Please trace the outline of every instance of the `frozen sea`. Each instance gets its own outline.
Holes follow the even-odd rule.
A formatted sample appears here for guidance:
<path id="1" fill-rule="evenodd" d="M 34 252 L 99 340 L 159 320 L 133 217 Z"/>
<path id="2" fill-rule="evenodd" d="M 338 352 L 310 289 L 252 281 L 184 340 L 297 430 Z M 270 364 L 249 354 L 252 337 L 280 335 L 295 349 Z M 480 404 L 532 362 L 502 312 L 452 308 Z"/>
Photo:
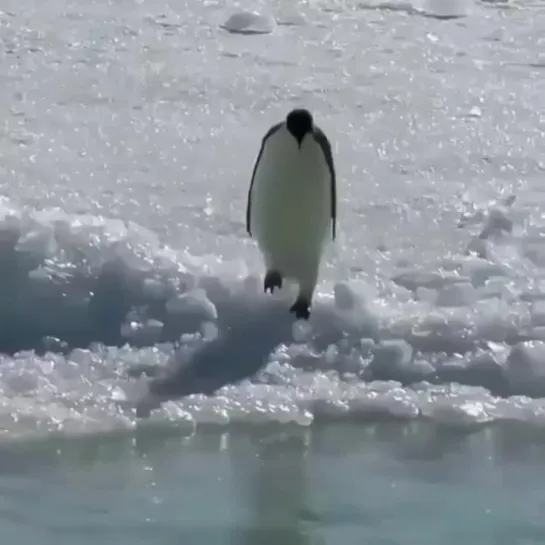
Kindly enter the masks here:
<path id="1" fill-rule="evenodd" d="M 0 19 L 0 532 L 4 541 L 23 545 L 136 544 L 207 544 L 526 545 L 545 542 L 543 470 L 545 462 L 545 5 L 542 0 L 289 1 L 249 2 L 134 0 L 1 0 Z M 289 286 L 275 297 L 261 293 L 263 267 L 259 253 L 245 231 L 245 205 L 251 171 L 263 133 L 293 107 L 309 107 L 333 144 L 338 178 L 338 241 L 328 249 L 310 322 L 295 324 L 287 311 L 295 293 Z"/>

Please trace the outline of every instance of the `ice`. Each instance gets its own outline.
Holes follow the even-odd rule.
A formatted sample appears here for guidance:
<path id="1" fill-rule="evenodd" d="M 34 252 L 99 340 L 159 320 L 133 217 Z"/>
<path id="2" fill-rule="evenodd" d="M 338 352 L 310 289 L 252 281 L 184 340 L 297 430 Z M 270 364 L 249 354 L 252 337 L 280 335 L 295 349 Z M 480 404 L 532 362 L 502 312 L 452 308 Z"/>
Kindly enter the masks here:
<path id="1" fill-rule="evenodd" d="M 417 287 L 415 291 L 416 300 L 428 302 L 434 304 L 437 300 L 437 290 L 423 287 Z"/>
<path id="2" fill-rule="evenodd" d="M 507 208 L 498 206 L 490 209 L 489 210 L 486 220 L 480 235 L 480 238 L 487 238 L 494 234 L 498 234 L 504 231 L 510 233 L 513 228 L 513 223 L 509 216 L 509 212 Z"/>
<path id="3" fill-rule="evenodd" d="M 514 391 L 528 395 L 545 397 L 545 342 L 541 341 L 528 341 L 519 343 L 512 348 L 506 363 L 506 377 Z"/>
<path id="4" fill-rule="evenodd" d="M 482 112 L 483 113 L 481 108 L 477 106 L 473 106 L 470 110 L 468 114 L 469 117 L 472 117 L 477 118 L 482 116 Z"/>
<path id="5" fill-rule="evenodd" d="M 545 301 L 541 300 L 540 301 L 536 301 L 532 303 L 530 312 L 531 314 L 531 318 L 533 326 L 545 326 Z"/>
<path id="6" fill-rule="evenodd" d="M 405 12 L 409 14 L 422 15 L 439 19 L 450 19 L 463 17 L 470 14 L 473 4 L 472 0 L 413 0 L 408 2 L 403 0 L 393 0 L 389 1 L 373 0 L 368 0 L 360 5 L 364 7 L 363 8 Z"/>
<path id="7" fill-rule="evenodd" d="M 150 278 L 146 278 L 143 282 L 143 290 L 145 295 L 151 299 L 155 299 L 159 300 L 165 297 L 169 290 L 170 286 L 163 283 L 156 279 Z"/>
<path id="8" fill-rule="evenodd" d="M 490 277 L 485 281 L 484 285 L 480 285 L 477 289 L 477 297 L 482 300 L 487 299 L 500 299 L 512 302 L 518 299 L 518 295 L 512 284 L 506 277 Z"/>
<path id="9" fill-rule="evenodd" d="M 337 308 L 344 310 L 350 310 L 354 308 L 358 303 L 357 296 L 351 288 L 345 283 L 340 283 L 334 286 L 334 298 Z"/>
<path id="10" fill-rule="evenodd" d="M 201 327 L 202 337 L 203 335 L 204 340 L 208 341 L 212 341 L 216 340 L 219 334 L 218 328 L 215 323 L 211 322 L 204 322 Z"/>
<path id="11" fill-rule="evenodd" d="M 202 289 L 195 289 L 190 292 L 178 295 L 166 302 L 166 311 L 172 314 L 181 314 L 190 313 L 201 316 L 203 321 L 205 320 L 214 321 L 217 317 L 217 311 L 215 306 L 207 297 L 206 292 Z"/>
<path id="12" fill-rule="evenodd" d="M 161 335 L 164 325 L 162 321 L 151 319 L 141 323 L 132 321 L 121 326 L 121 335 L 128 340 L 134 343 L 145 344 L 155 344 L 161 339 Z"/>
<path id="13" fill-rule="evenodd" d="M 3 121 L 0 216 L 0 436 L 89 433 L 171 423 L 185 427 L 283 424 L 307 426 L 322 419 L 429 419 L 442 425 L 483 426 L 506 420 L 545 424 L 541 342 L 545 342 L 545 233 L 542 147 L 535 115 L 545 107 L 536 67 L 517 62 L 534 58 L 538 37 L 525 17 L 505 18 L 505 13 L 477 2 L 429 0 L 413 1 L 274 2 L 269 5 L 192 2 L 177 6 L 159 3 L 108 3 L 106 19 L 99 14 L 105 2 L 86 3 L 83 16 L 65 2 L 34 4 L 29 12 L 11 0 L 14 15 L 5 20 L 0 93 Z M 337 161 L 339 200 L 338 237 L 322 268 L 309 322 L 295 322 L 288 312 L 294 292 L 287 289 L 272 297 L 262 293 L 263 262 L 245 231 L 245 203 L 251 169 L 263 133 L 293 106 L 308 106 L 332 141 Z M 443 20 L 471 13 L 464 21 Z"/>
<path id="14" fill-rule="evenodd" d="M 369 368 L 375 377 L 380 377 L 397 378 L 403 376 L 409 369 L 412 365 L 413 353 L 412 347 L 406 342 L 402 340 L 385 340 L 378 345 L 371 347 L 372 357 Z"/>
<path id="15" fill-rule="evenodd" d="M 447 286 L 439 290 L 435 299 L 436 306 L 452 307 L 456 306 L 469 307 L 475 303 L 476 299 L 476 294 L 474 286 L 468 282 Z"/>
<path id="16" fill-rule="evenodd" d="M 417 290 L 418 288 L 435 289 L 446 287 L 452 284 L 462 283 L 466 283 L 471 279 L 461 275 L 457 272 L 447 271 L 432 271 L 411 270 L 398 273 L 393 279 L 396 283 L 411 290 Z"/>
<path id="17" fill-rule="evenodd" d="M 296 10 L 296 7 L 292 6 L 287 7 L 289 3 L 282 7 L 281 13 L 277 15 L 276 20 L 278 25 L 289 26 L 303 26 L 307 24 L 307 20 L 303 14 Z"/>
<path id="18" fill-rule="evenodd" d="M 418 11 L 430 16 L 442 19 L 457 18 L 467 16 L 470 12 L 473 4 L 473 0 L 413 0 L 413 8 Z"/>
<path id="19" fill-rule="evenodd" d="M 231 33 L 244 34 L 268 34 L 273 32 L 276 26 L 276 22 L 272 17 L 263 15 L 253 12 L 242 11 L 232 15 L 220 26 Z"/>
<path id="20" fill-rule="evenodd" d="M 507 268 L 502 267 L 501 264 L 497 264 L 487 260 L 474 257 L 470 257 L 460 264 L 460 269 L 462 274 L 470 278 L 472 284 L 477 287 L 493 282 L 499 287 L 506 285 L 508 274 Z"/>

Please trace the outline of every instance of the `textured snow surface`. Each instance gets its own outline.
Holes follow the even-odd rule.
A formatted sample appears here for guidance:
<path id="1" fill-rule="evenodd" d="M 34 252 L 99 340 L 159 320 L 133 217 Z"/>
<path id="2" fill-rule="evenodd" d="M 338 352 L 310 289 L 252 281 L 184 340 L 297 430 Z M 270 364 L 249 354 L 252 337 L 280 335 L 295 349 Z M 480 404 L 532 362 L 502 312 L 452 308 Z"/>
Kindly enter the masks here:
<path id="1" fill-rule="evenodd" d="M 0 195 L 0 427 L 6 438 L 49 433 L 91 433 L 171 421 L 182 425 L 285 422 L 307 425 L 320 418 L 426 418 L 451 425 L 472 426 L 507 420 L 545 424 L 545 232 L 543 178 L 543 115 L 545 98 L 540 51 L 545 12 L 541 2 L 292 2 L 182 2 L 175 5 L 159 2 L 58 0 L 42 4 L 7 0 L 0 10 Z M 244 212 L 251 169 L 265 130 L 296 106 L 309 107 L 334 144 L 339 182 L 339 235 L 336 245 L 328 250 L 310 323 L 294 323 L 287 310 L 295 293 L 289 287 L 273 297 L 262 294 L 262 262 L 254 244 L 245 234 Z"/>

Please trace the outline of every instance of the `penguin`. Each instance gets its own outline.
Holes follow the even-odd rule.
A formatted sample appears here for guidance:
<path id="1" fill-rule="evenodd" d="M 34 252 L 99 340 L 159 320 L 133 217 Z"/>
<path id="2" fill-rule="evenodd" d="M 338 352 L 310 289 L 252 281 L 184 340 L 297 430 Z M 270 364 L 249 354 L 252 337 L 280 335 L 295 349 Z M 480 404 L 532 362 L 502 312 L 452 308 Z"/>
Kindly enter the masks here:
<path id="1" fill-rule="evenodd" d="M 253 169 L 247 200 L 246 229 L 249 236 L 255 239 L 264 259 L 266 270 L 264 281 L 264 292 L 281 289 L 285 278 L 296 281 L 300 287 L 295 303 L 289 309 L 297 319 L 309 319 L 312 300 L 318 278 L 322 255 L 329 238 L 335 241 L 337 208 L 336 197 L 336 173 L 330 141 L 321 129 L 315 125 L 312 114 L 307 109 L 294 109 L 288 113 L 285 120 L 272 126 L 265 134 Z"/>

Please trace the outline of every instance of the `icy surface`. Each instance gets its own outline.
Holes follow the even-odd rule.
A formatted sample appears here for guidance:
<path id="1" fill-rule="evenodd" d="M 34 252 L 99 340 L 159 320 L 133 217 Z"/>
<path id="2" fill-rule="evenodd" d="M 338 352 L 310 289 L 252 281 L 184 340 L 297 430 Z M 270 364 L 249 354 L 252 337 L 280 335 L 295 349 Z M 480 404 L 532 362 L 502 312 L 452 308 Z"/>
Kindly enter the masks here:
<path id="1" fill-rule="evenodd" d="M 539 41 L 545 13 L 540 3 L 450 2 L 355 2 L 263 3 L 183 2 L 173 5 L 125 0 L 109 4 L 62 0 L 29 6 L 7 0 L 0 11 L 0 89 L 1 137 L 0 190 L 0 425 L 4 438 L 50 433 L 92 433 L 172 421 L 181 425 L 286 422 L 307 426 L 317 419 L 425 418 L 448 425 L 473 426 L 506 420 L 545 424 L 545 240 L 542 113 L 545 101 Z M 294 294 L 288 288 L 274 298 L 261 293 L 262 263 L 254 244 L 245 234 L 244 211 L 251 168 L 264 131 L 294 106 L 309 107 L 334 144 L 339 182 L 339 235 L 336 247 L 329 248 L 310 323 L 293 323 L 287 310 Z M 260 13 L 250 25 L 270 24 L 271 34 L 239 35 L 220 28 L 233 14 Z"/>
<path id="2" fill-rule="evenodd" d="M 230 16 L 227 20 L 221 27 L 232 33 L 245 34 L 268 34 L 274 31 L 276 25 L 275 20 L 270 17 L 251 12 L 239 12 Z"/>

